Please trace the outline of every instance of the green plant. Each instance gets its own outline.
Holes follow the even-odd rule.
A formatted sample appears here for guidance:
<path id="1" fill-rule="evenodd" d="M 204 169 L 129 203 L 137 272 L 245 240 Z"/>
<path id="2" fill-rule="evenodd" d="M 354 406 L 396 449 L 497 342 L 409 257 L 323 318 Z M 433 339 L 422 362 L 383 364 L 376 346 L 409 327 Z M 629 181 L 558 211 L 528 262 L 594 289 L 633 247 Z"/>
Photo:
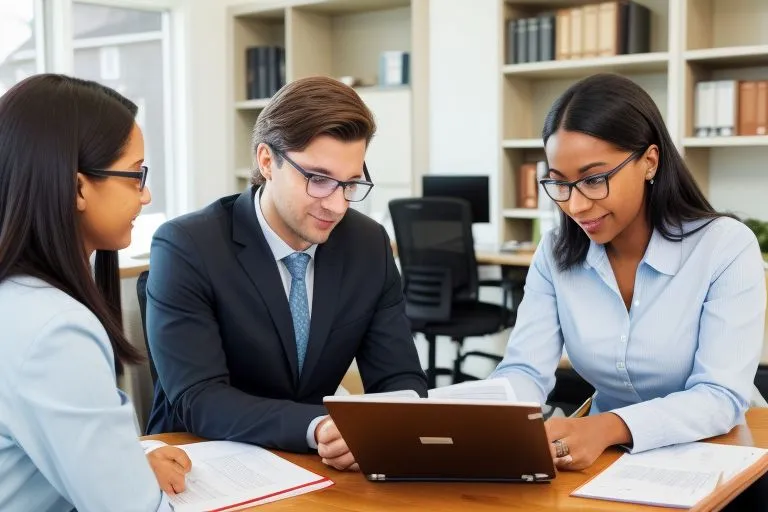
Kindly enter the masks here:
<path id="1" fill-rule="evenodd" d="M 761 250 L 764 254 L 768 252 L 768 222 L 750 218 L 745 220 L 744 219 L 744 224 L 748 226 L 754 233 L 758 241 Z"/>

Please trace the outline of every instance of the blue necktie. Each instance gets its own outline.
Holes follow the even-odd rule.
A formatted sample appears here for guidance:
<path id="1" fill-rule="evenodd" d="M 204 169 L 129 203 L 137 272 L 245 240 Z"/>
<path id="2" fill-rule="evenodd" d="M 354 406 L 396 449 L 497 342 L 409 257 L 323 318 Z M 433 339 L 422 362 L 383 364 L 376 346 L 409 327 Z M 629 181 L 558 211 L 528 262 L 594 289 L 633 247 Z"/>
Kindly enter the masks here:
<path id="1" fill-rule="evenodd" d="M 295 339 L 297 350 L 299 375 L 301 373 L 307 349 L 310 323 L 309 305 L 305 280 L 307 266 L 310 260 L 310 255 L 300 252 L 296 252 L 282 259 L 292 277 L 289 296 L 289 306 L 291 311 L 295 335 Z"/>

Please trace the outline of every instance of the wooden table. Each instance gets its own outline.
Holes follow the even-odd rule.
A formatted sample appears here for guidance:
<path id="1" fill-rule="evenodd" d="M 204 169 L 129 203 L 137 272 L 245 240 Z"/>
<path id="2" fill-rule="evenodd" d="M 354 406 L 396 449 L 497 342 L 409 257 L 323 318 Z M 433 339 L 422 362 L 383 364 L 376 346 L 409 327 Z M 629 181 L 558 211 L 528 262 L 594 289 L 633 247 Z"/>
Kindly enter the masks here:
<path id="1" fill-rule="evenodd" d="M 511 510 L 621 511 L 634 510 L 640 511 L 671 510 L 662 508 L 570 497 L 571 492 L 604 469 L 621 455 L 618 450 L 608 450 L 590 469 L 579 472 L 560 472 L 552 482 L 546 484 L 496 483 L 373 483 L 368 481 L 359 473 L 345 473 L 336 471 L 324 465 L 316 455 L 303 455 L 281 452 L 275 453 L 313 472 L 330 478 L 336 485 L 323 490 L 250 509 L 254 511 L 302 510 L 343 512 L 380 510 L 415 511 L 436 510 L 448 512 Z M 752 409 L 747 414 L 748 426 L 739 426 L 728 434 L 711 440 L 716 443 L 753 446 L 768 448 L 768 409 Z M 693 511 L 719 510 L 766 472 L 767 466 L 729 482 L 720 488 Z M 158 439 L 174 445 L 195 442 L 201 440 L 189 434 L 163 434 L 143 439 Z"/>
<path id="2" fill-rule="evenodd" d="M 149 270 L 149 259 L 138 259 L 125 257 L 121 256 L 119 262 L 119 274 L 121 279 L 134 278 L 139 276 L 144 271 Z"/>

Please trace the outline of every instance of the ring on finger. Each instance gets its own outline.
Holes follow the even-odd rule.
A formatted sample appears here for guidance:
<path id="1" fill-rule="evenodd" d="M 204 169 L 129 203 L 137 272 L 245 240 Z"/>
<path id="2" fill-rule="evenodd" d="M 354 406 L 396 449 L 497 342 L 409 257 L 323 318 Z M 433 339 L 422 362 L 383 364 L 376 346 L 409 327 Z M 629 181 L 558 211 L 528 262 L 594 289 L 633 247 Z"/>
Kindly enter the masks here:
<path id="1" fill-rule="evenodd" d="M 556 451 L 556 457 L 561 458 L 567 456 L 569 453 L 569 449 L 566 442 L 562 438 L 557 440 L 553 441 Z"/>

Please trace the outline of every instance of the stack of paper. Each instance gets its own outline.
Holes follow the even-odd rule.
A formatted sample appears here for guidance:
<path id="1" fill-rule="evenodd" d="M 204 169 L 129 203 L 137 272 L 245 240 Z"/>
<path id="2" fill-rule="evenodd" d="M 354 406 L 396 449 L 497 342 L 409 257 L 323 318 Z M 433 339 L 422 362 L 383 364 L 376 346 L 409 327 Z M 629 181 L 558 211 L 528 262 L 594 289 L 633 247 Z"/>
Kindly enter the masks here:
<path id="1" fill-rule="evenodd" d="M 186 491 L 168 498 L 170 508 L 175 512 L 222 511 L 234 511 L 299 495 L 334 485 L 331 480 L 306 470 L 262 448 L 246 444 L 226 441 L 211 441 L 178 446 L 187 453 L 192 462 L 192 470 L 186 475 Z"/>
<path id="2" fill-rule="evenodd" d="M 661 448 L 637 454 L 625 454 L 595 478 L 573 492 L 572 496 L 681 508 L 690 508 L 715 490 L 720 483 L 724 483 L 761 459 L 768 450 L 750 447 L 696 442 Z"/>

